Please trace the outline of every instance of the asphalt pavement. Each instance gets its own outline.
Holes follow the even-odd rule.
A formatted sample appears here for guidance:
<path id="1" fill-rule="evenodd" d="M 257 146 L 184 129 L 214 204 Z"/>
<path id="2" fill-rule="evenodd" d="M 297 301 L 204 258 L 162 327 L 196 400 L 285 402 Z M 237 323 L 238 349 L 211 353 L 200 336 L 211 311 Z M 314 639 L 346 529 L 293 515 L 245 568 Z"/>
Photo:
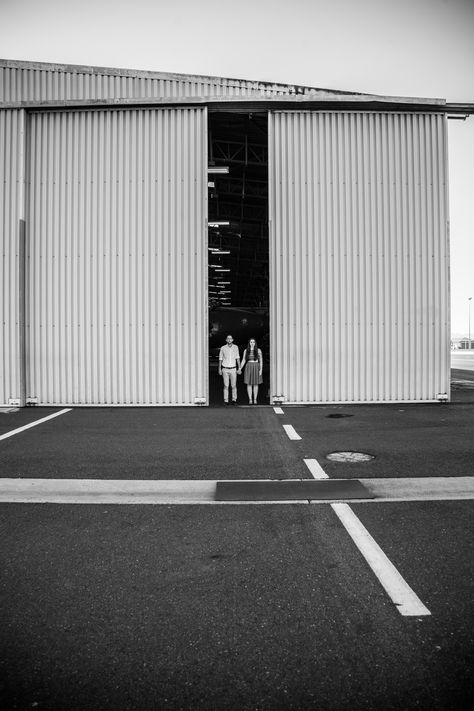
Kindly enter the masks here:
<path id="1" fill-rule="evenodd" d="M 1 567 L 1 607 L 0 701 L 3 709 L 98 710 L 279 710 L 400 709 L 459 710 L 472 701 L 474 656 L 472 500 L 327 503 L 179 505 L 111 505 L 97 500 L 94 504 L 0 503 Z M 27 430 L 20 428 L 58 412 L 60 408 L 37 408 L 0 413 L 0 473 L 5 481 L 50 479 L 104 481 L 179 481 L 182 487 L 208 480 L 308 479 L 314 476 L 365 481 L 399 480 L 473 477 L 474 396 L 472 371 L 453 372 L 453 401 L 447 404 L 287 407 L 278 415 L 272 407 L 204 408 L 74 408 Z M 339 518 L 337 506 L 347 507 L 358 519 L 369 543 L 374 543 L 428 612 L 405 616 Z M 330 461 L 327 455 L 343 451 L 371 453 L 369 461 Z M 282 425 L 290 424 L 301 439 L 291 441 Z M 311 472 L 305 460 L 317 463 Z"/>
<path id="2" fill-rule="evenodd" d="M 277 416 L 272 407 L 184 408 L 78 408 L 0 442 L 0 476 L 32 478 L 157 479 L 285 479 L 310 477 L 303 458 L 317 458 L 331 477 L 464 476 L 472 461 L 473 406 L 468 402 L 443 404 L 317 406 L 284 408 L 284 416 Z M 0 435 L 57 412 L 59 408 L 32 408 L 9 414 L 0 414 Z M 369 462 L 332 462 L 326 457 L 337 451 L 353 451 L 373 455 Z M 282 424 L 291 424 L 303 439 L 291 442 L 282 429 Z"/>

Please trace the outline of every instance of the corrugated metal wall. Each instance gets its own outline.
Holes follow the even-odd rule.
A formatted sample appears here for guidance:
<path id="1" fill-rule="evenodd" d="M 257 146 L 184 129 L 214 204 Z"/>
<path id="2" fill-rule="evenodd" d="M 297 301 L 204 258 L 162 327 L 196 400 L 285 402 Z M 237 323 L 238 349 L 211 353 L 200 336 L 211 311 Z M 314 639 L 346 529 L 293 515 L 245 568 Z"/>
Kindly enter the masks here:
<path id="1" fill-rule="evenodd" d="M 207 396 L 207 130 L 206 109 L 143 110 L 35 113 L 31 114 L 28 249 L 27 330 L 28 396 L 38 398 L 40 404 L 194 404 L 194 398 Z"/>
<path id="2" fill-rule="evenodd" d="M 21 270 L 25 266 L 21 263 L 20 230 L 20 220 L 25 220 L 25 112 L 4 110 L 0 112 L 0 187 L 1 192 L 0 221 L 0 251 L 3 256 L 0 275 L 0 404 L 8 404 L 9 398 L 20 399 L 22 387 L 21 368 L 21 299 L 20 292 Z"/>
<path id="3" fill-rule="evenodd" d="M 399 114 L 278 112 L 269 116 L 270 231 L 272 394 L 284 396 L 287 402 L 350 402 L 436 399 L 438 393 L 449 393 L 449 324 L 446 136 L 445 119 L 443 115 Z"/>
<path id="4" fill-rule="evenodd" d="M 28 66 L 29 63 L 9 62 L 4 60 L 0 65 L 0 101 L 27 101 L 44 100 L 159 98 L 207 96 L 221 96 L 225 97 L 289 95 L 297 93 L 320 94 L 327 94 L 327 91 L 288 85 L 214 77 L 189 76 L 127 70 L 103 70 L 87 67 L 65 67 L 43 64 Z"/>

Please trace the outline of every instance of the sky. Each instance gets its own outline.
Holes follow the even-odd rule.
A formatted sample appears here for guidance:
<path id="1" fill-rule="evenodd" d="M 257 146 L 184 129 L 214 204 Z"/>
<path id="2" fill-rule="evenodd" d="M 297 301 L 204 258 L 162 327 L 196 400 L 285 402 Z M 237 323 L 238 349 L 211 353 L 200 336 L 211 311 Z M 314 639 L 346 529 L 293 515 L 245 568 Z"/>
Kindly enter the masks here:
<path id="1" fill-rule="evenodd" d="M 270 81 L 393 96 L 443 98 L 449 101 L 474 103 L 474 0 L 79 0 L 0 0 L 0 58 L 7 59 L 113 67 Z M 468 335 L 468 298 L 474 295 L 474 119 L 473 115 L 465 121 L 455 120 L 448 123 L 451 264 L 451 333 Z M 471 329 L 474 334 L 474 306 Z"/>

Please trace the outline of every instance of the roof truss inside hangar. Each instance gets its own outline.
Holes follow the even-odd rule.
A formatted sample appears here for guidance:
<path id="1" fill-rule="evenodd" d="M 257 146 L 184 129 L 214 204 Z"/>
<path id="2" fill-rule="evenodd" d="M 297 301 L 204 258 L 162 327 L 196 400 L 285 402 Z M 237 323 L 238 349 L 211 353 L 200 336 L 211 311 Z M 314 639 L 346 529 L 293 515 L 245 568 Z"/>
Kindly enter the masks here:
<path id="1" fill-rule="evenodd" d="M 217 306 L 228 298 L 229 304 L 243 307 L 268 306 L 268 142 L 267 113 L 256 113 L 209 113 L 209 167 L 228 167 L 228 174 L 209 174 L 209 269 L 210 303 Z M 223 285 L 230 294 L 219 295 L 217 287 L 219 274 L 231 283 Z M 229 269 L 229 272 L 217 272 L 214 265 Z M 220 255 L 212 251 L 214 249 L 229 253 Z M 219 222 L 229 223 L 212 227 Z"/>

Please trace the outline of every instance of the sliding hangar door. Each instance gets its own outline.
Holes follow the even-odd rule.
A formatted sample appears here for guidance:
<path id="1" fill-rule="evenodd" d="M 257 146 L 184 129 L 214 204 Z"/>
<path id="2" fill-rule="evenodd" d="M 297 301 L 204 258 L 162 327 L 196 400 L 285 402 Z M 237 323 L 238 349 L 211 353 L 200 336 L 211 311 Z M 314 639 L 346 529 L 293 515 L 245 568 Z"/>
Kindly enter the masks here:
<path id="1" fill-rule="evenodd" d="M 29 127 L 27 200 L 25 345 L 26 357 L 26 396 L 42 404 L 191 405 L 207 394 L 207 121 L 205 108 L 151 109 L 40 112 L 31 114 Z"/>
<path id="2" fill-rule="evenodd" d="M 269 192 L 271 392 L 273 399 L 291 403 L 415 401 L 447 399 L 450 391 L 449 364 L 448 204 L 447 199 L 446 120 L 443 114 L 285 111 L 269 114 Z"/>
<path id="3" fill-rule="evenodd" d="M 4 170 L 10 188 L 4 202 L 5 255 L 3 301 L 5 343 L 1 382 L 3 403 L 21 395 L 40 404 L 127 405 L 191 405 L 208 401 L 207 108 L 142 108 L 2 113 L 7 159 Z M 304 403 L 424 401 L 449 397 L 449 325 L 446 138 L 445 116 L 434 113 L 275 111 L 269 112 L 269 243 L 270 383 L 266 380 L 271 402 Z M 24 251 L 19 240 L 19 224 L 25 224 Z"/>

